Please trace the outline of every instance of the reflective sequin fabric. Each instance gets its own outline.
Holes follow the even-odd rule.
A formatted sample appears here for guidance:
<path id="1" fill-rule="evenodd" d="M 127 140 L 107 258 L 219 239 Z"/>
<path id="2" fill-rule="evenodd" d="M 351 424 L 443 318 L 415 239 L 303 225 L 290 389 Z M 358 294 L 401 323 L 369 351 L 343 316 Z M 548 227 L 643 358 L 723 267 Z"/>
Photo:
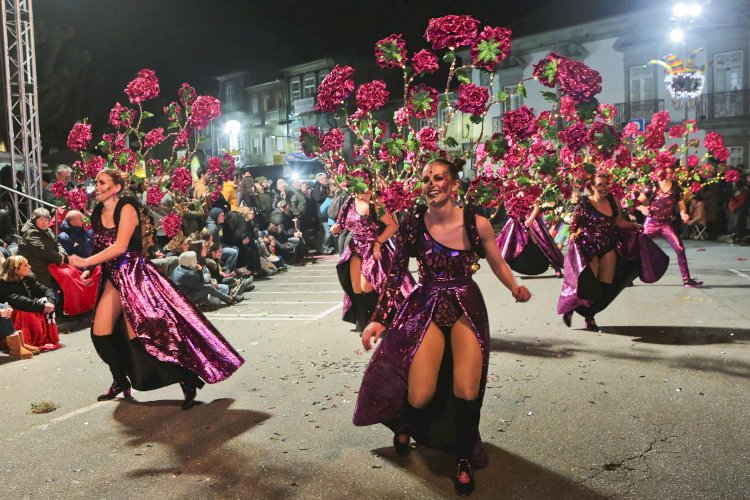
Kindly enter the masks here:
<path id="1" fill-rule="evenodd" d="M 651 188 L 651 200 L 649 204 L 649 214 L 644 224 L 644 234 L 653 239 L 660 236 L 664 238 L 676 253 L 679 267 L 683 280 L 688 280 L 690 276 L 684 245 L 674 224 L 675 216 L 675 209 L 682 197 L 678 186 L 674 182 L 670 189 L 665 192 L 658 185 Z"/>
<path id="2" fill-rule="evenodd" d="M 140 246 L 140 242 L 133 244 L 132 239 L 127 252 L 102 264 L 102 278 L 100 284 L 100 294 L 107 280 L 111 282 L 121 295 L 123 313 L 148 354 L 160 361 L 182 366 L 209 383 L 219 382 L 227 378 L 244 363 L 243 359 L 186 296 L 181 292 L 135 249 Z M 91 217 L 94 230 L 94 254 L 116 243 L 117 227 L 105 228 L 101 223 L 99 210 L 99 218 Z M 126 198 L 119 203 L 130 203 Z"/>
<path id="3" fill-rule="evenodd" d="M 611 194 L 608 199 L 614 215 L 608 216 L 599 212 L 586 197 L 580 202 L 575 211 L 571 232 L 576 234 L 565 257 L 563 284 L 557 307 L 558 314 L 574 311 L 586 317 L 592 317 L 609 305 L 624 288 L 638 276 L 644 283 L 655 283 L 665 274 L 669 261 L 668 256 L 647 237 L 638 231 L 626 231 L 618 228 L 616 222 L 619 209 Z M 603 289 L 590 268 L 590 263 L 594 257 L 600 256 L 613 249 L 617 255 L 617 263 L 613 283 Z"/>
<path id="4" fill-rule="evenodd" d="M 478 258 L 474 251 L 451 249 L 439 243 L 424 228 L 423 209 L 406 217 L 394 238 L 396 250 L 394 266 L 373 318 L 387 325 L 387 329 L 365 372 L 356 405 L 353 422 L 357 425 L 385 424 L 394 429 L 401 424 L 403 405 L 407 397 L 409 367 L 431 320 L 441 327 L 449 341 L 450 327 L 464 314 L 476 336 L 483 354 L 483 373 L 480 391 L 480 401 L 483 397 L 489 357 L 489 329 L 487 313 L 481 292 L 472 278 L 474 264 Z M 407 422 L 413 438 L 422 444 L 450 451 L 456 451 L 451 359 L 450 355 L 445 355 L 436 395 L 426 409 L 419 411 L 419 422 Z M 405 301 L 398 301 L 398 286 L 408 273 L 409 256 L 417 257 L 419 272 L 419 285 Z M 473 215 L 471 215 L 472 226 L 466 229 L 474 249 L 480 245 Z M 450 342 L 446 341 L 446 347 L 448 354 Z"/>
<path id="5" fill-rule="evenodd" d="M 525 218 L 510 216 L 508 220 L 496 239 L 497 244 L 503 257 L 513 269 L 517 270 L 514 262 L 522 253 L 528 244 L 535 244 L 552 267 L 556 270 L 561 270 L 564 264 L 564 257 L 549 233 L 541 215 L 538 215 L 528 229 L 524 224 Z"/>
<path id="6" fill-rule="evenodd" d="M 354 198 L 350 198 L 343 206 L 337 222 L 349 231 L 352 236 L 350 241 L 340 256 L 337 266 L 337 272 L 344 292 L 344 303 L 342 318 L 346 321 L 354 323 L 356 319 L 352 305 L 352 291 L 349 266 L 352 256 L 357 255 L 362 259 L 361 273 L 379 295 L 384 291 L 387 278 L 393 264 L 394 249 L 389 241 L 381 245 L 381 260 L 376 260 L 373 255 L 373 246 L 376 239 L 382 231 L 381 225 L 376 221 L 375 217 L 369 215 L 363 216 L 356 212 Z M 400 298 L 408 296 L 414 288 L 415 281 L 409 275 L 403 282 L 400 289 Z M 375 206 L 370 208 L 375 211 Z"/>
<path id="7" fill-rule="evenodd" d="M 658 185 L 654 186 L 645 194 L 651 194 L 651 199 L 648 204 L 649 212 L 649 218 L 659 222 L 670 222 L 674 220 L 675 212 L 675 207 L 682 197 L 678 186 L 674 182 L 668 191 L 663 191 Z"/>

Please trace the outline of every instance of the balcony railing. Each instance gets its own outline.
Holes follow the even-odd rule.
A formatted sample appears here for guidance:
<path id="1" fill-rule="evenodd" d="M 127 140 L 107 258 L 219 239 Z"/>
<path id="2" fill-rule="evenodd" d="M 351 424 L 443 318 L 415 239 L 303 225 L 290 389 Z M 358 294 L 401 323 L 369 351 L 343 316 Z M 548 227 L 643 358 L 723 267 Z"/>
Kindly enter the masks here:
<path id="1" fill-rule="evenodd" d="M 745 118 L 750 117 L 750 89 L 735 91 L 706 94 L 702 96 L 696 107 L 696 114 L 697 120 L 704 120 L 734 118 Z"/>
<path id="2" fill-rule="evenodd" d="M 615 104 L 616 112 L 616 119 L 618 123 L 623 124 L 636 119 L 644 119 L 647 124 L 652 115 L 657 112 L 664 110 L 664 100 L 648 100 L 646 101 L 638 101 L 619 103 Z"/>
<path id="3" fill-rule="evenodd" d="M 265 116 L 265 123 L 270 125 L 275 124 L 279 124 L 283 116 L 281 109 L 271 109 L 266 111 Z"/>

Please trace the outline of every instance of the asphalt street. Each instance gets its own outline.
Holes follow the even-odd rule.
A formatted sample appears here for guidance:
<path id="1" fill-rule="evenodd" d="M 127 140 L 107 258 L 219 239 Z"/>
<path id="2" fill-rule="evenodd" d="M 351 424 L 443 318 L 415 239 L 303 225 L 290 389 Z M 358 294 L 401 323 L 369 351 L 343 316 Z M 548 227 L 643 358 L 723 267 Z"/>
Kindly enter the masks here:
<path id="1" fill-rule="evenodd" d="M 109 370 L 97 357 L 86 330 L 60 336 L 64 348 L 19 362 L 0 354 L 0 466 L 3 498 L 363 498 L 453 498 L 454 457 L 417 446 L 407 458 L 397 456 L 390 447 L 391 435 L 384 426 L 354 427 L 350 421 L 363 371 L 369 359 L 349 325 L 340 321 L 342 296 L 334 270 L 335 259 L 325 258 L 259 283 L 243 303 L 206 314 L 246 359 L 246 363 L 230 380 L 199 390 L 200 406 L 182 412 L 179 386 L 134 394 L 135 400 L 95 401 L 110 382 Z M 477 488 L 472 498 L 750 498 L 750 385 L 750 248 L 713 243 L 686 242 L 691 271 L 707 285 L 700 289 L 683 289 L 673 253 L 668 273 L 658 284 L 629 287 L 597 320 L 605 333 L 583 332 L 583 318 L 575 317 L 572 330 L 565 327 L 554 310 L 561 283 L 550 274 L 521 280 L 535 295 L 528 304 L 517 304 L 484 264 L 476 276 L 489 308 L 492 339 L 490 369 L 480 429 L 492 463 L 476 474 Z M 48 400 L 59 407 L 50 413 L 34 414 L 30 405 Z"/>

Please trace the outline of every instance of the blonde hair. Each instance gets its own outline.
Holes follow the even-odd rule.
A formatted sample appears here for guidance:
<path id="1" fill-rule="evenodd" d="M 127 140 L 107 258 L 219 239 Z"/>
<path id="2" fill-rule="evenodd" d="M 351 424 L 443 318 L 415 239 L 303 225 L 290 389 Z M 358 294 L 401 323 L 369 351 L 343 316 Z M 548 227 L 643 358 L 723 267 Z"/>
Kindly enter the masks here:
<path id="1" fill-rule="evenodd" d="M 4 281 L 16 282 L 24 279 L 18 275 L 18 271 L 24 263 L 28 263 L 27 259 L 18 255 L 17 255 L 6 258 L 0 265 L 0 278 Z"/>

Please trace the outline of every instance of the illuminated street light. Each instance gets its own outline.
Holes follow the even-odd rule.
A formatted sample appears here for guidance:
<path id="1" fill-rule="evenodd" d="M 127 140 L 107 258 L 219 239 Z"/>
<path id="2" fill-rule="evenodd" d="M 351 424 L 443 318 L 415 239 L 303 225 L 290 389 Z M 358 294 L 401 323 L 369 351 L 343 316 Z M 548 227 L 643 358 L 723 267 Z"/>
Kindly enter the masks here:
<path id="1" fill-rule="evenodd" d="M 702 9 L 700 3 L 681 3 L 674 4 L 673 11 L 673 16 L 677 18 L 681 18 L 690 17 L 694 18 L 700 16 Z"/>
<path id="2" fill-rule="evenodd" d="M 701 5 L 696 3 L 697 4 L 692 4 L 688 6 L 688 13 L 690 17 L 697 17 L 701 15 L 702 11 Z"/>
<path id="3" fill-rule="evenodd" d="M 241 126 L 240 122 L 236 120 L 228 120 L 224 126 L 224 132 L 228 137 L 228 146 L 230 151 L 235 151 L 239 149 L 239 134 Z"/>
<path id="4" fill-rule="evenodd" d="M 670 35 L 670 39 L 674 42 L 682 42 L 684 39 L 684 33 L 680 28 L 676 28 L 671 31 Z"/>

